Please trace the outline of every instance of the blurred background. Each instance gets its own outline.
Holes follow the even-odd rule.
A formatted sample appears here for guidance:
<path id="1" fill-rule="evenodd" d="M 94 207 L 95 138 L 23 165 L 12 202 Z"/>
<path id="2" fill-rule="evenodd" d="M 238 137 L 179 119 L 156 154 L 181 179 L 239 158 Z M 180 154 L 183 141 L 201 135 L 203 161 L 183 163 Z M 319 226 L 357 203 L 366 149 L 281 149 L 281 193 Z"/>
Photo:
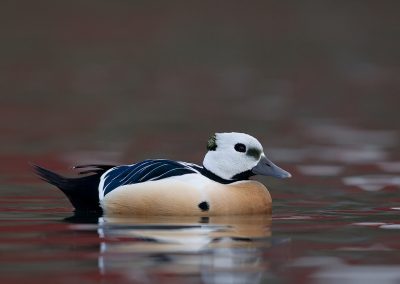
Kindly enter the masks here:
<path id="1" fill-rule="evenodd" d="M 121 161 L 129 162 L 150 157 L 162 157 L 201 162 L 208 137 L 216 131 L 241 131 L 257 136 L 266 147 L 286 147 L 298 149 L 314 140 L 341 139 L 349 129 L 388 130 L 398 129 L 400 91 L 399 68 L 400 33 L 399 1 L 253 1 L 246 3 L 239 1 L 38 1 L 1 1 L 0 8 L 0 118 L 2 171 L 14 164 L 53 158 L 71 164 L 94 161 L 110 162 Z M 389 145 L 395 143 L 389 133 Z M 282 156 L 275 152 L 278 159 Z"/>

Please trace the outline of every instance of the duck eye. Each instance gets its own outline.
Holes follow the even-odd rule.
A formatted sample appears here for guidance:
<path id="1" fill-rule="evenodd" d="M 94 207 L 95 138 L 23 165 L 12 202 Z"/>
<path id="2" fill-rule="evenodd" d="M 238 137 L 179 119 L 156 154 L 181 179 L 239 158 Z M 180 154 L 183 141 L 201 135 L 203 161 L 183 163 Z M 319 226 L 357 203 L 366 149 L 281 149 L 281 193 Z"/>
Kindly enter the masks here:
<path id="1" fill-rule="evenodd" d="M 237 143 L 234 147 L 235 150 L 239 152 L 244 152 L 242 153 L 246 152 L 246 147 L 245 145 L 241 143 Z"/>

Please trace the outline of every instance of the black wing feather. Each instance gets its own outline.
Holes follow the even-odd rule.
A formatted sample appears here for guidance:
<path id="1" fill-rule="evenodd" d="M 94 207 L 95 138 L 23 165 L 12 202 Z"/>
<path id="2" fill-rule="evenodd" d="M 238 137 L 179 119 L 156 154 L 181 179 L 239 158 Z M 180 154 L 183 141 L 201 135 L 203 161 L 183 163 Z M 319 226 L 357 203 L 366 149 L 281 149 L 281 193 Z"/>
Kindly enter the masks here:
<path id="1" fill-rule="evenodd" d="M 120 186 L 125 185 L 132 184 L 154 180 L 158 180 L 174 176 L 178 176 L 191 173 L 197 173 L 200 171 L 201 167 L 191 164 L 190 165 L 175 161 L 160 159 L 158 160 L 146 160 L 137 164 L 120 166 L 114 168 L 105 174 L 104 179 L 103 190 L 105 195 Z"/>

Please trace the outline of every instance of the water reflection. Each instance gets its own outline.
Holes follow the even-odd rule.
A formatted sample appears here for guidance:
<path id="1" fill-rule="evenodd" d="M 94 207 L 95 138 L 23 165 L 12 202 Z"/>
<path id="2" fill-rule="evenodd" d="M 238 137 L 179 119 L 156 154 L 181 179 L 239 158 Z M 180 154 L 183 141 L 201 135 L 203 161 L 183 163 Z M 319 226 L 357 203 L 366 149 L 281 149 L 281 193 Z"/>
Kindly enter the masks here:
<path id="1" fill-rule="evenodd" d="M 391 173 L 397 172 L 398 174 L 400 171 L 400 162 L 381 162 L 377 164 L 383 171 Z"/>
<path id="2" fill-rule="evenodd" d="M 260 283 L 266 268 L 263 252 L 277 242 L 271 238 L 271 216 L 266 215 L 258 216 L 230 216 L 208 217 L 165 217 L 99 218 L 98 234 L 101 239 L 99 262 L 99 268 L 102 274 L 119 272 L 131 280 L 147 282 L 154 281 L 165 274 L 187 278 L 200 277 L 204 283 Z"/>
<path id="3" fill-rule="evenodd" d="M 362 176 L 356 176 L 344 177 L 343 180 L 344 184 L 350 186 L 356 186 L 366 191 L 377 191 L 381 190 L 387 186 L 392 186 L 399 187 L 400 185 L 400 176 L 384 175 L 366 175 Z"/>
<path id="4" fill-rule="evenodd" d="M 300 173 L 304 175 L 317 176 L 336 176 L 340 174 L 343 170 L 344 168 L 343 166 L 333 165 L 326 165 L 320 164 L 318 165 L 299 165 L 297 168 Z"/>
<path id="5" fill-rule="evenodd" d="M 358 266 L 360 265 L 343 265 L 335 267 L 327 267 L 317 272 L 313 277 L 316 283 L 342 283 L 353 283 L 374 284 L 379 283 L 392 284 L 399 283 L 400 279 L 400 266 L 370 265 Z"/>
<path id="6" fill-rule="evenodd" d="M 319 140 L 328 142 L 336 145 L 349 146 L 371 146 L 388 147 L 396 145 L 398 138 L 398 132 L 391 130 L 375 130 L 359 129 L 347 126 L 336 124 L 328 124 L 322 123 L 315 125 L 307 126 L 310 136 L 311 136 Z"/>
<path id="7" fill-rule="evenodd" d="M 379 283 L 383 283 L 387 284 L 392 283 L 399 283 L 400 279 L 400 266 L 394 265 L 387 266 L 383 265 L 365 265 L 349 264 L 337 257 L 302 257 L 292 263 L 292 267 L 311 268 L 317 268 L 310 277 L 314 280 L 313 283 Z"/>

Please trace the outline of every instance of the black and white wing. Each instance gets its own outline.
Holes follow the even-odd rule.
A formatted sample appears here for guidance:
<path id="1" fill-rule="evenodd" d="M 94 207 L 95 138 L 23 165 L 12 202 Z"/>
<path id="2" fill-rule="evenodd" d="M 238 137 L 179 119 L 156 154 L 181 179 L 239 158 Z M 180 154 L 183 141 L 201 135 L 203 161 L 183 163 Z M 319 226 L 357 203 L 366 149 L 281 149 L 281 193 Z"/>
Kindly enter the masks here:
<path id="1" fill-rule="evenodd" d="M 158 180 L 170 177 L 193 173 L 200 173 L 202 167 L 194 164 L 163 159 L 159 159 L 155 160 L 146 160 L 135 164 L 118 166 L 109 170 L 102 176 L 99 187 L 100 195 L 104 196 L 116 188 L 124 185 L 140 183 L 142 182 Z"/>

